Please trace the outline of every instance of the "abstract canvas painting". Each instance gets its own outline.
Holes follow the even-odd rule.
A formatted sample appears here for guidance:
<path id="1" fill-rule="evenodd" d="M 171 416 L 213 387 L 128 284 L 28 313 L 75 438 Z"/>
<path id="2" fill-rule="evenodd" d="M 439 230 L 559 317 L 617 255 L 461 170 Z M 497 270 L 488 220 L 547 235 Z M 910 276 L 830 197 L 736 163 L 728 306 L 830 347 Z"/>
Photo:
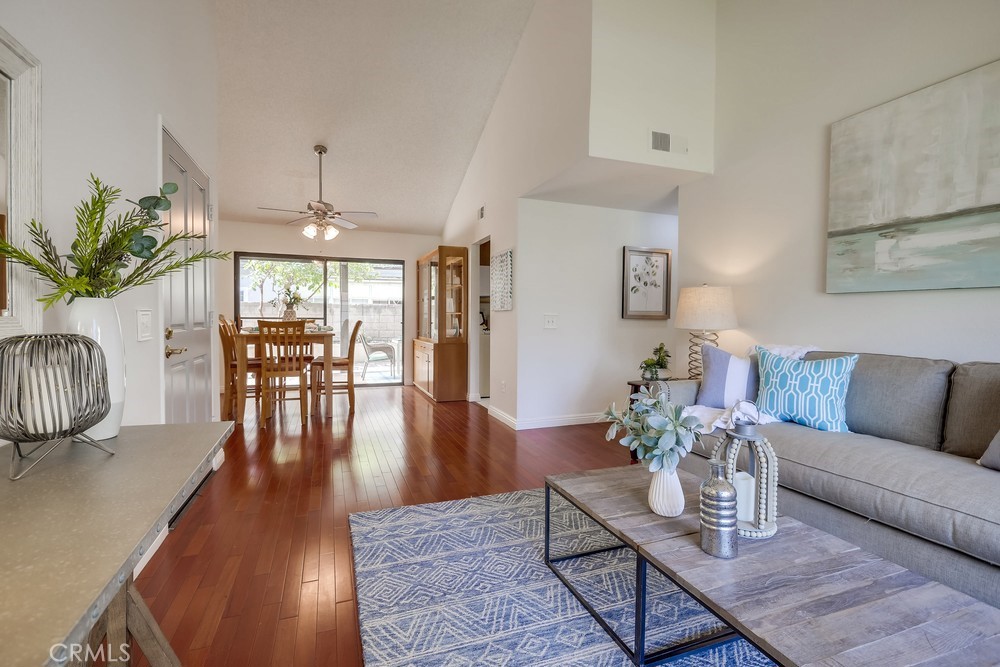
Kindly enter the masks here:
<path id="1" fill-rule="evenodd" d="M 1000 286 L 1000 60 L 833 123 L 831 145 L 826 292 L 831 293 L 915 290 Z"/>

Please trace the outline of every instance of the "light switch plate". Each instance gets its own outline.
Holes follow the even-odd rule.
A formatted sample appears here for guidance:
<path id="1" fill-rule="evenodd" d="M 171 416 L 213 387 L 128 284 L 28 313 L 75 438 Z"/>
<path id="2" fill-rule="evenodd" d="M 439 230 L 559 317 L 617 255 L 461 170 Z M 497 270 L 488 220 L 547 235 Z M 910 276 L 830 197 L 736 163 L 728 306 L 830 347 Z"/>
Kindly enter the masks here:
<path id="1" fill-rule="evenodd" d="M 136 309 L 137 325 L 137 341 L 148 341 L 152 340 L 152 309 Z"/>

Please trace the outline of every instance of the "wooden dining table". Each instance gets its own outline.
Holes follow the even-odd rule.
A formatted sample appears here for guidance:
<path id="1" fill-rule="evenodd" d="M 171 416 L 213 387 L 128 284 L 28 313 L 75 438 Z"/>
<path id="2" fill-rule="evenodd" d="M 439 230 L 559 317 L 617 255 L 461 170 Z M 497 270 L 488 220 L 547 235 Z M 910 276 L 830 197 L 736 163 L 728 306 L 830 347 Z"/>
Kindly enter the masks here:
<path id="1" fill-rule="evenodd" d="M 235 420 L 237 424 L 243 424 L 247 390 L 248 359 L 251 357 L 250 348 L 260 344 L 260 333 L 240 330 L 235 337 L 235 342 L 237 362 L 236 386 L 236 409 Z M 322 346 L 322 361 L 324 368 L 325 379 L 324 383 L 328 406 L 332 404 L 333 392 L 332 380 L 333 366 L 333 345 L 336 334 L 332 331 L 307 331 L 304 335 L 304 342 Z M 332 410 L 327 409 L 327 418 L 332 418 Z"/>

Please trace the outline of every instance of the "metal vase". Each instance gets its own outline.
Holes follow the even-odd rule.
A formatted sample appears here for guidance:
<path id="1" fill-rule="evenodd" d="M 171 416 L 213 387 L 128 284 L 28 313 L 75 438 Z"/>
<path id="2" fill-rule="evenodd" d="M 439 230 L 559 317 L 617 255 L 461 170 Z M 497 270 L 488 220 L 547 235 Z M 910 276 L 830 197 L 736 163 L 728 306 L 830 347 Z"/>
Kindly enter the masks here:
<path id="1" fill-rule="evenodd" d="M 707 553 L 713 556 L 726 559 L 736 557 L 738 548 L 737 521 L 737 495 L 735 487 L 725 479 L 725 461 L 712 458 L 709 462 L 711 475 L 700 486 L 700 528 L 701 548 Z"/>

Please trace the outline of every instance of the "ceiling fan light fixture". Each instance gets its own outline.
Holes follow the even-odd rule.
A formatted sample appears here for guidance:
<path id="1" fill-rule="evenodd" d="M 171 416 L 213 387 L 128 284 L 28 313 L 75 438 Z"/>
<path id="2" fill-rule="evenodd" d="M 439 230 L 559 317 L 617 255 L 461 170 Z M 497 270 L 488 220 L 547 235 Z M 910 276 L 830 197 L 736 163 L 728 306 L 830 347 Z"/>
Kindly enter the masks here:
<path id="1" fill-rule="evenodd" d="M 308 238 L 315 239 L 318 233 L 319 229 L 316 223 L 310 223 L 302 229 L 302 234 Z"/>
<path id="2" fill-rule="evenodd" d="M 328 241 L 332 240 L 339 235 L 339 230 L 335 226 L 331 225 L 326 225 L 324 232 L 324 239 Z"/>

